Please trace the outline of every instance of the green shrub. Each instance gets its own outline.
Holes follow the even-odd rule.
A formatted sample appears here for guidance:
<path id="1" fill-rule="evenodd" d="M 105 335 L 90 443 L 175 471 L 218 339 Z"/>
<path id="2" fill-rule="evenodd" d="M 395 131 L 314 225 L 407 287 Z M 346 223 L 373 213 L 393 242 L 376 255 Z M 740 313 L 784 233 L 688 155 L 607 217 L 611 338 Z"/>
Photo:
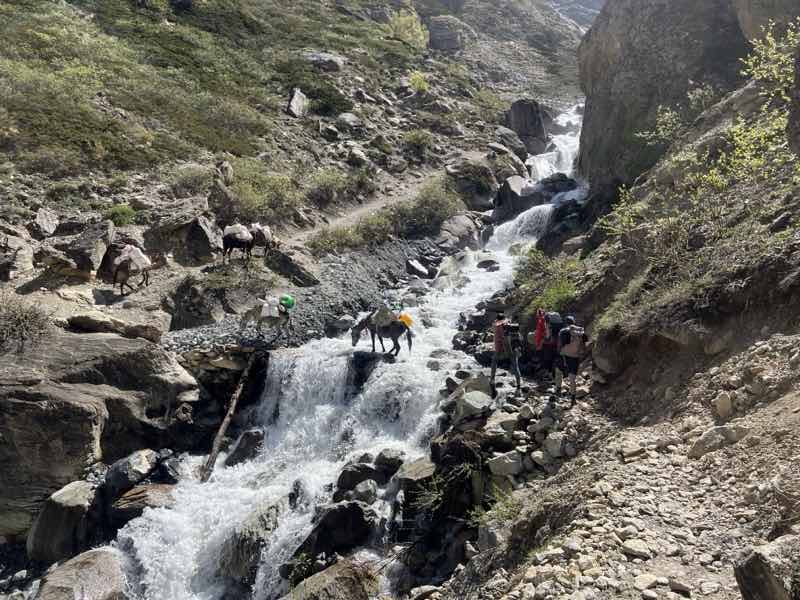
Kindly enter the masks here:
<path id="1" fill-rule="evenodd" d="M 352 101 L 339 90 L 330 80 L 327 76 L 318 72 L 304 60 L 297 58 L 291 58 L 277 62 L 275 68 L 278 74 L 278 78 L 282 83 L 287 93 L 294 88 L 300 88 L 309 98 L 312 112 L 325 116 L 335 115 L 352 110 L 354 105 Z"/>
<path id="2" fill-rule="evenodd" d="M 789 23 L 784 32 L 780 30 L 773 21 L 765 28 L 763 36 L 752 41 L 753 51 L 743 59 L 743 74 L 755 80 L 760 84 L 763 94 L 770 98 L 788 103 L 791 98 L 791 92 L 795 83 L 795 64 L 794 55 L 795 51 L 800 44 L 800 17 L 793 22 Z"/>
<path id="3" fill-rule="evenodd" d="M 425 161 L 431 148 L 434 144 L 435 140 L 431 132 L 423 129 L 415 129 L 406 133 L 404 137 L 404 146 L 407 152 L 413 157 L 420 161 Z"/>
<path id="4" fill-rule="evenodd" d="M 117 227 L 128 225 L 134 222 L 137 213 L 132 207 L 126 204 L 120 204 L 112 207 L 105 211 L 103 215 L 104 218 L 112 221 Z"/>
<path id="5" fill-rule="evenodd" d="M 581 263 L 576 260 L 562 256 L 553 258 L 545 256 L 542 252 L 532 247 L 525 254 L 518 258 L 515 268 L 515 279 L 527 306 L 526 312 L 531 315 L 540 308 L 550 311 L 566 312 L 577 297 L 576 283 L 581 273 Z"/>
<path id="6" fill-rule="evenodd" d="M 21 352 L 42 342 L 52 330 L 51 317 L 36 304 L 29 303 L 10 291 L 0 292 L 0 354 L 11 352 Z"/>
<path id="7" fill-rule="evenodd" d="M 395 12 L 391 16 L 389 21 L 386 25 L 386 29 L 389 36 L 402 41 L 412 47 L 419 49 L 426 49 L 429 39 L 429 32 L 421 21 L 416 11 L 412 7 L 404 10 Z"/>
<path id="8" fill-rule="evenodd" d="M 301 204 L 302 194 L 298 186 L 289 176 L 268 172 L 264 163 L 257 159 L 247 158 L 235 158 L 231 160 L 236 176 L 231 188 L 237 202 L 236 212 L 241 219 L 249 221 L 259 221 L 271 224 L 280 224 L 291 220 L 297 207 Z"/>
<path id="9" fill-rule="evenodd" d="M 478 91 L 473 97 L 472 102 L 481 118 L 488 123 L 502 123 L 505 118 L 505 113 L 510 107 L 510 103 L 504 100 L 489 89 L 483 88 Z"/>
<path id="10" fill-rule="evenodd" d="M 378 192 L 378 186 L 376 182 L 376 175 L 373 169 L 369 167 L 362 167 L 353 172 L 348 178 L 347 182 L 346 191 L 349 194 L 355 196 L 361 195 L 369 197 Z"/>
<path id="11" fill-rule="evenodd" d="M 676 109 L 668 106 L 660 105 L 657 110 L 655 129 L 638 132 L 634 136 L 649 146 L 668 146 L 673 142 L 685 126 L 683 119 Z"/>
<path id="12" fill-rule="evenodd" d="M 170 188 L 176 198 L 183 198 L 206 193 L 212 184 L 214 177 L 214 170 L 211 166 L 196 164 L 187 164 L 179 167 L 174 171 L 170 179 Z"/>
<path id="13" fill-rule="evenodd" d="M 412 90 L 419 94 L 427 94 L 430 89 L 430 85 L 427 76 L 423 73 L 419 71 L 413 71 L 409 76 L 409 83 Z"/>
<path id="14" fill-rule="evenodd" d="M 334 168 L 320 170 L 313 175 L 310 186 L 306 193 L 309 200 L 320 207 L 326 207 L 340 200 L 342 196 L 348 189 L 348 178 L 342 173 Z"/>
<path id="15" fill-rule="evenodd" d="M 327 228 L 313 235 L 306 244 L 315 256 L 359 247 L 370 244 L 380 244 L 394 236 L 406 239 L 420 237 L 437 233 L 445 221 L 465 207 L 455 194 L 447 188 L 442 181 L 438 180 L 423 186 L 414 200 L 396 203 L 362 219 L 353 226 Z"/>

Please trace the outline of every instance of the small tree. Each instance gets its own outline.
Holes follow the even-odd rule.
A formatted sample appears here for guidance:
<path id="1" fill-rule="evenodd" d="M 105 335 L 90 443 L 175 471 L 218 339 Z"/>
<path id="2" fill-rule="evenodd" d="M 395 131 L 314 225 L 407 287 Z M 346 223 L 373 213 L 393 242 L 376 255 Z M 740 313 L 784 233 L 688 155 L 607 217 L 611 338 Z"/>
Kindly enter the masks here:
<path id="1" fill-rule="evenodd" d="M 674 108 L 664 105 L 660 105 L 657 110 L 656 122 L 653 130 L 637 132 L 635 136 L 650 146 L 668 146 L 675 140 L 685 125 L 680 115 Z"/>
<path id="2" fill-rule="evenodd" d="M 742 73 L 758 82 L 762 88 L 762 94 L 772 99 L 787 103 L 791 100 L 791 91 L 795 82 L 795 68 L 794 53 L 800 43 L 800 18 L 788 24 L 783 34 L 772 20 L 764 29 L 764 36 L 753 41 L 753 51 L 742 60 L 744 67 Z"/>

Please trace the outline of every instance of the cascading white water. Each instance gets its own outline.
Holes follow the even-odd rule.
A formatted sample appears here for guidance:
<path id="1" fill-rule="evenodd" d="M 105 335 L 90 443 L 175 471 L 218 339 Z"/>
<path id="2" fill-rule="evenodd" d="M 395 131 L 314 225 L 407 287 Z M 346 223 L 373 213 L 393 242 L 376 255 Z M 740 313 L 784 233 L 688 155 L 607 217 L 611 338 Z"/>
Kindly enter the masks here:
<path id="1" fill-rule="evenodd" d="M 553 207 L 546 205 L 532 209 L 499 228 L 489 246 L 500 268 L 492 272 L 479 270 L 474 259 L 464 261 L 461 268 L 467 282 L 463 287 L 429 292 L 419 307 L 408 310 L 415 322 L 414 350 L 409 354 L 406 344 L 396 362 L 379 364 L 360 393 L 350 398 L 347 389 L 348 359 L 352 352 L 349 338 L 316 340 L 299 348 L 271 353 L 265 390 L 255 418 L 267 430 L 263 449 L 255 459 L 227 469 L 222 456 L 209 482 L 201 485 L 192 472 L 202 461 L 201 457 L 187 462 L 182 481 L 175 487 L 173 507 L 148 509 L 119 533 L 117 545 L 131 553 L 141 567 L 141 595 L 144 600 L 219 600 L 225 592 L 225 581 L 218 575 L 220 550 L 227 537 L 258 507 L 285 499 L 299 479 L 309 503 L 283 513 L 262 561 L 252 595 L 258 600 L 274 600 L 287 590 L 278 573 L 279 566 L 288 560 L 310 530 L 314 505 L 331 499 L 326 487 L 333 482 L 349 457 L 390 448 L 404 451 L 410 460 L 424 454 L 437 419 L 442 373 L 473 362 L 471 357 L 449 349 L 458 315 L 511 283 L 514 259 L 507 251 L 511 242 L 535 240 L 546 228 Z M 448 349 L 438 360 L 441 373 L 428 368 L 432 351 Z M 369 343 L 363 339 L 359 349 L 369 350 Z"/>
<path id="2" fill-rule="evenodd" d="M 574 131 L 556 135 L 551 138 L 556 150 L 542 154 L 529 157 L 526 164 L 530 170 L 532 179 L 538 181 L 559 172 L 571 174 L 573 170 L 573 166 L 579 150 L 579 134 L 582 118 L 578 111 L 578 105 L 556 117 L 555 122 L 562 127 L 571 127 Z"/>

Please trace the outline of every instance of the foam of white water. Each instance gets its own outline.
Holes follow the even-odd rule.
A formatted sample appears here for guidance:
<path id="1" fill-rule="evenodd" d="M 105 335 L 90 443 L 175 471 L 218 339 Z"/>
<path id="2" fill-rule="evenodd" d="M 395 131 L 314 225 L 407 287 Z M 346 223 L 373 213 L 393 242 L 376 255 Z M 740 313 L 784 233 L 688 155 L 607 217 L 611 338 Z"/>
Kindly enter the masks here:
<path id="1" fill-rule="evenodd" d="M 569 174 L 573 172 L 574 164 L 579 148 L 579 133 L 570 132 L 552 136 L 552 140 L 555 147 L 553 151 L 529 157 L 525 164 L 530 168 L 532 180 L 538 181 L 559 172 Z M 564 126 L 573 125 L 578 132 L 582 118 L 578 112 L 578 107 L 576 106 L 555 118 L 555 123 Z"/>
<path id="2" fill-rule="evenodd" d="M 404 451 L 410 460 L 425 454 L 439 414 L 438 404 L 442 375 L 427 368 L 433 350 L 449 349 L 459 314 L 511 284 L 514 259 L 506 252 L 511 243 L 521 240 L 534 241 L 548 224 L 551 205 L 534 208 L 499 228 L 489 248 L 500 266 L 494 273 L 477 269 L 475 260 L 465 260 L 461 272 L 469 279 L 462 288 L 429 292 L 420 307 L 408 309 L 415 322 L 413 351 L 409 353 L 404 339 L 402 352 L 395 363 L 380 363 L 360 394 L 350 398 L 347 389 L 347 363 L 352 351 L 350 338 L 315 340 L 299 348 L 271 354 L 265 391 L 255 418 L 267 430 L 264 446 L 257 458 L 227 469 L 222 456 L 209 482 L 202 485 L 191 473 L 202 460 L 198 457 L 186 465 L 185 476 L 174 490 L 175 504 L 170 508 L 146 509 L 142 517 L 131 522 L 119 533 L 117 545 L 129 552 L 141 567 L 142 600 L 219 600 L 225 592 L 225 582 L 218 576 L 220 548 L 236 526 L 242 523 L 257 507 L 284 500 L 299 480 L 308 501 L 282 515 L 262 560 L 252 596 L 258 600 L 274 600 L 287 590 L 277 571 L 287 561 L 310 530 L 315 505 L 330 499 L 329 486 L 350 456 L 392 448 Z M 442 372 L 452 371 L 457 364 L 471 364 L 472 358 L 451 350 L 440 360 Z M 358 349 L 369 350 L 369 341 L 363 339 Z"/>

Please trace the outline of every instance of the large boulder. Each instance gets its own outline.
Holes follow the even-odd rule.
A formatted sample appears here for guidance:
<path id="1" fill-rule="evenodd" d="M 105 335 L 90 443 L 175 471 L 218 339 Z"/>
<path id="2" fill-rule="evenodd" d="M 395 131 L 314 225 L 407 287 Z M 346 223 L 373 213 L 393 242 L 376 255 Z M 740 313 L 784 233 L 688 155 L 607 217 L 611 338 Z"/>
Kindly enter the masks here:
<path id="1" fill-rule="evenodd" d="M 764 30 L 771 22 L 781 25 L 788 24 L 800 15 L 800 4 L 794 0 L 732 0 L 741 28 L 746 37 L 751 40 L 762 37 Z"/>
<path id="2" fill-rule="evenodd" d="M 545 112 L 537 101 L 531 99 L 520 99 L 513 103 L 506 116 L 506 121 L 509 128 L 516 132 L 530 154 L 540 154 L 546 150 L 548 134 L 546 130 L 543 116 Z M 526 156 L 521 157 L 524 161 Z"/>
<path id="3" fill-rule="evenodd" d="M 314 518 L 312 531 L 295 553 L 295 557 L 303 555 L 315 557 L 323 553 L 328 556 L 336 553 L 343 554 L 367 542 L 374 532 L 379 520 L 377 514 L 367 505 L 361 502 L 353 501 L 334 504 L 320 507 Z"/>
<path id="4" fill-rule="evenodd" d="M 45 344 L 20 356 L 0 355 L 0 468 L 0 536 L 18 536 L 26 533 L 43 502 L 64 485 L 81 478 L 86 465 L 103 460 L 113 462 L 142 447 L 168 445 L 185 448 L 196 442 L 195 427 L 202 433 L 204 427 L 179 424 L 171 417 L 185 404 L 193 405 L 198 399 L 198 383 L 163 349 L 142 339 L 129 339 L 110 334 L 77 334 L 57 330 Z M 167 420 L 157 415 L 170 416 Z"/>
<path id="5" fill-rule="evenodd" d="M 587 97 L 581 140 L 579 169 L 594 185 L 618 180 L 629 182 L 654 165 L 664 148 L 649 145 L 636 136 L 639 131 L 653 130 L 659 106 L 685 106 L 687 93 L 698 81 L 721 90 L 731 90 L 741 82 L 741 58 L 750 51 L 730 0 L 655 0 L 643 3 L 639 0 L 609 0 L 579 47 L 580 83 Z"/>
<path id="6" fill-rule="evenodd" d="M 119 529 L 132 520 L 141 516 L 146 508 L 153 508 L 170 507 L 175 502 L 172 493 L 173 485 L 165 484 L 145 484 L 136 486 L 126 492 L 112 503 L 110 513 L 111 523 L 114 529 Z"/>
<path id="7" fill-rule="evenodd" d="M 107 220 L 87 225 L 85 229 L 76 235 L 49 238 L 42 247 L 42 252 L 51 257 L 58 257 L 58 259 L 52 258 L 50 265 L 60 272 L 67 274 L 85 277 L 93 277 L 98 271 L 107 250 L 114 240 L 115 234 L 115 225 Z"/>
<path id="8" fill-rule="evenodd" d="M 373 571 L 366 567 L 353 562 L 343 560 L 303 581 L 281 600 L 294 600 L 298 598 L 305 600 L 368 600 L 376 595 L 379 589 L 378 581 Z"/>
<path id="9" fill-rule="evenodd" d="M 99 333 L 116 333 L 125 337 L 135 338 L 139 337 L 158 344 L 162 334 L 167 330 L 169 323 L 167 319 L 159 323 L 154 319 L 149 323 L 132 323 L 121 319 L 113 315 L 96 310 L 89 310 L 68 317 L 67 322 L 71 330 L 82 332 Z"/>
<path id="10" fill-rule="evenodd" d="M 56 232 L 59 222 L 58 216 L 55 212 L 44 207 L 39 207 L 34 218 L 27 226 L 30 234 L 38 239 L 43 239 L 52 235 Z"/>
<path id="11" fill-rule="evenodd" d="M 446 166 L 446 173 L 453 183 L 456 190 L 470 210 L 481 211 L 491 210 L 493 206 L 493 199 L 499 188 L 499 184 L 491 167 L 483 162 L 466 160 L 459 163 Z"/>
<path id="12" fill-rule="evenodd" d="M 216 254 L 222 251 L 222 230 L 206 215 L 209 208 L 209 200 L 198 198 L 190 198 L 164 207 L 153 219 L 155 224 L 144 232 L 144 240 L 148 249 L 173 253 L 177 261 L 191 264 L 211 262 Z M 210 196 L 228 209 L 236 203 L 227 195 L 227 190 L 221 180 L 217 180 Z"/>
<path id="13" fill-rule="evenodd" d="M 319 285 L 320 281 L 313 273 L 300 263 L 299 259 L 293 252 L 277 249 L 273 249 L 266 253 L 264 260 L 266 266 L 271 270 L 286 278 L 294 284 L 301 287 L 310 287 Z"/>
<path id="14" fill-rule="evenodd" d="M 466 214 L 460 214 L 447 219 L 442 225 L 438 236 L 435 241 L 436 245 L 446 253 L 453 253 L 459 250 L 466 248 L 477 250 L 481 245 L 481 227 L 476 219 Z"/>
<path id="15" fill-rule="evenodd" d="M 467 45 L 469 41 L 473 40 L 477 37 L 474 30 L 461 20 L 451 15 L 442 15 L 429 18 L 427 23 L 430 36 L 429 41 L 429 45 L 432 49 L 450 52 L 456 52 L 464 49 Z"/>
<path id="16" fill-rule="evenodd" d="M 800 535 L 785 535 L 765 545 L 750 549 L 735 565 L 734 572 L 743 600 L 795 600 L 800 597 Z"/>
<path id="17" fill-rule="evenodd" d="M 731 423 L 725 425 L 714 427 L 703 433 L 693 444 L 688 453 L 689 458 L 699 459 L 707 454 L 736 443 L 748 435 L 749 429 L 741 425 Z"/>
<path id="18" fill-rule="evenodd" d="M 454 417 L 454 421 L 460 421 L 468 419 L 484 417 L 490 412 L 493 404 L 493 399 L 490 395 L 481 391 L 469 391 L 457 399 Z"/>
<path id="19" fill-rule="evenodd" d="M 265 431 L 261 428 L 252 428 L 245 431 L 240 434 L 225 460 L 225 466 L 230 467 L 251 460 L 257 456 L 261 448 L 265 438 Z"/>
<path id="20" fill-rule="evenodd" d="M 48 498 L 30 530 L 27 539 L 27 554 L 31 560 L 50 563 L 72 557 L 87 548 L 92 539 L 93 531 L 97 523 L 92 521 L 96 516 L 92 511 L 95 504 L 96 486 L 86 481 L 75 481 L 63 487 Z"/>
<path id="21" fill-rule="evenodd" d="M 337 489 L 347 491 L 353 490 L 356 486 L 364 481 L 373 480 L 383 485 L 388 480 L 385 471 L 377 467 L 367 463 L 352 463 L 344 467 L 337 480 Z"/>
<path id="22" fill-rule="evenodd" d="M 346 59 L 340 55 L 331 52 L 313 51 L 309 51 L 302 54 L 304 60 L 314 67 L 322 71 L 333 72 L 341 71 L 344 67 L 346 63 Z"/>
<path id="23" fill-rule="evenodd" d="M 412 492 L 418 490 L 432 480 L 436 470 L 435 464 L 427 457 L 422 457 L 414 461 L 405 463 L 396 473 L 395 478 L 401 490 L 408 492 Z"/>
<path id="24" fill-rule="evenodd" d="M 516 132 L 510 128 L 501 126 L 496 128 L 495 137 L 500 144 L 509 149 L 521 160 L 526 160 L 528 155 L 528 149 Z"/>
<path id="25" fill-rule="evenodd" d="M 60 565 L 46 574 L 42 580 L 38 592 L 33 596 L 33 600 L 126 600 L 128 587 L 127 574 L 131 568 L 125 555 L 117 549 L 106 547 L 88 551 Z"/>
<path id="26" fill-rule="evenodd" d="M 110 497 L 116 497 L 132 488 L 151 474 L 157 466 L 158 456 L 156 452 L 149 449 L 145 449 L 133 453 L 115 462 L 107 471 L 104 482 L 105 493 Z"/>
<path id="27" fill-rule="evenodd" d="M 241 525 L 237 526 L 222 546 L 219 561 L 219 571 L 220 575 L 246 585 L 254 584 L 263 549 L 269 544 L 271 535 L 277 526 L 279 517 L 283 509 L 282 505 L 269 504 L 256 508 Z"/>

